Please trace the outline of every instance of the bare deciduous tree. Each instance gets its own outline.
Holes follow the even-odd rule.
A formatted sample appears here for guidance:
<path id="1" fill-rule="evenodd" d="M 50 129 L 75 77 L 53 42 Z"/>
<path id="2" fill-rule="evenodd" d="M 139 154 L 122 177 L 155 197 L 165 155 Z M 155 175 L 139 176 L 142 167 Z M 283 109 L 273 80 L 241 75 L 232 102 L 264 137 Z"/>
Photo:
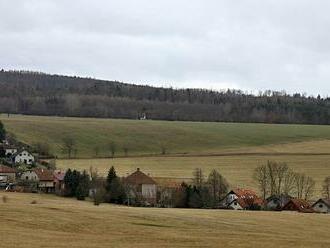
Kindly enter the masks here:
<path id="1" fill-rule="evenodd" d="M 203 185 L 204 181 L 204 176 L 201 168 L 196 168 L 193 173 L 193 183 L 197 188 L 201 189 Z"/>
<path id="2" fill-rule="evenodd" d="M 207 182 L 211 192 L 213 199 L 213 206 L 216 206 L 220 201 L 224 195 L 225 194 L 227 193 L 228 189 L 228 184 L 226 180 L 217 170 L 213 169 L 209 174 Z"/>
<path id="3" fill-rule="evenodd" d="M 329 176 L 325 178 L 323 182 L 322 189 L 323 196 L 328 199 L 330 199 L 330 176 Z"/>
<path id="4" fill-rule="evenodd" d="M 76 143 L 73 137 L 69 136 L 67 136 L 62 139 L 63 146 L 62 144 L 62 151 L 67 154 L 69 158 L 71 158 L 73 153 L 77 153 L 74 151 L 78 150 L 76 148 Z"/>
<path id="5" fill-rule="evenodd" d="M 268 175 L 268 170 L 266 165 L 263 165 L 259 166 L 255 169 L 254 174 L 253 176 L 255 180 L 258 184 L 258 186 L 263 196 L 263 199 L 266 199 L 268 191 L 269 180 Z"/>

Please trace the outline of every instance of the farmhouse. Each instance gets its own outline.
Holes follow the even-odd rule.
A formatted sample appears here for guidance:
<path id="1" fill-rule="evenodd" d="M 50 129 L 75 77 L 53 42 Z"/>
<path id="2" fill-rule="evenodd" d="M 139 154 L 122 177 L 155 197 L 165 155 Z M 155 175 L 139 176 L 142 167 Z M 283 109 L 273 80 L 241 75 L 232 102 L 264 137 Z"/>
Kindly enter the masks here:
<path id="1" fill-rule="evenodd" d="M 59 195 L 61 195 L 64 191 L 65 187 L 64 182 L 65 173 L 60 171 L 55 171 L 54 174 L 54 181 L 55 193 Z"/>
<path id="2" fill-rule="evenodd" d="M 271 196 L 266 199 L 266 208 L 270 210 L 281 210 L 293 197 L 290 196 L 285 194 L 282 194 L 278 196 L 275 195 Z"/>
<path id="3" fill-rule="evenodd" d="M 16 178 L 16 173 L 17 173 L 16 169 L 7 166 L 1 165 L 0 166 L 0 183 L 4 183 L 6 184 L 12 182 L 14 182 Z"/>
<path id="4" fill-rule="evenodd" d="M 295 199 L 291 199 L 282 209 L 282 210 L 291 211 L 296 211 L 306 213 L 310 213 L 314 212 L 310 205 L 306 200 L 294 198 Z"/>
<path id="5" fill-rule="evenodd" d="M 42 191 L 46 193 L 50 193 L 54 192 L 55 189 L 53 172 L 45 169 L 36 169 L 34 170 L 30 170 L 25 172 L 21 175 L 21 179 L 27 181 L 33 181 L 37 182 L 38 186 L 38 190 Z"/>
<path id="6" fill-rule="evenodd" d="M 35 161 L 35 159 L 33 155 L 26 150 L 24 149 L 22 150 L 21 150 L 12 155 L 12 162 L 15 164 L 21 164 L 23 163 L 28 165 L 32 165 Z"/>
<path id="7" fill-rule="evenodd" d="M 263 200 L 257 196 L 257 195 L 254 191 L 247 189 L 236 189 L 229 192 L 222 201 L 222 207 L 223 207 L 236 210 L 251 209 L 260 209 L 264 204 Z"/>
<path id="8" fill-rule="evenodd" d="M 146 204 L 147 205 L 154 205 L 156 204 L 157 196 L 157 185 L 155 181 L 149 176 L 141 172 L 139 168 L 137 168 L 137 170 L 133 173 L 125 178 L 124 177 L 124 182 L 129 188 L 130 186 L 130 192 L 131 196 L 140 200 Z"/>
<path id="9" fill-rule="evenodd" d="M 312 207 L 315 212 L 322 213 L 330 213 L 330 199 L 319 199 L 319 200 L 315 202 L 312 206 Z"/>

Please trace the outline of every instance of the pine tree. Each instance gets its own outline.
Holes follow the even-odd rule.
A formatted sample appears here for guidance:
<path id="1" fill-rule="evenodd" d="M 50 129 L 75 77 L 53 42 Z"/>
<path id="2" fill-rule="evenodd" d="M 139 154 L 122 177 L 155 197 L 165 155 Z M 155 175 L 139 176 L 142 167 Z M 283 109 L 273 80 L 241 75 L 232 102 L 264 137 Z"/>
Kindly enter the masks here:
<path id="1" fill-rule="evenodd" d="M 69 168 L 66 173 L 64 177 L 65 192 L 65 196 L 71 196 L 72 194 L 72 185 L 73 187 L 72 178 L 72 170 Z"/>
<path id="2" fill-rule="evenodd" d="M 82 174 L 79 173 L 78 187 L 77 185 L 75 196 L 76 196 L 78 200 L 85 200 L 85 197 L 87 197 L 89 192 L 90 177 L 89 176 L 85 170 Z"/>
<path id="3" fill-rule="evenodd" d="M 107 177 L 106 184 L 106 188 L 107 192 L 109 192 L 111 188 L 112 181 L 117 178 L 116 172 L 114 166 L 112 166 L 109 171 Z"/>
<path id="4" fill-rule="evenodd" d="M 6 138 L 6 131 L 2 122 L 0 120 L 0 141 L 7 139 Z"/>

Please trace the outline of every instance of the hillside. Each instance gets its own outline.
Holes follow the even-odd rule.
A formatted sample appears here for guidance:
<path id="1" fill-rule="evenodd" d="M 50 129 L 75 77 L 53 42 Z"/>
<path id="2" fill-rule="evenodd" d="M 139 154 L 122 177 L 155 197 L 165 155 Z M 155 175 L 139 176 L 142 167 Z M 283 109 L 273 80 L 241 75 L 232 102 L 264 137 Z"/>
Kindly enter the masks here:
<path id="1" fill-rule="evenodd" d="M 1 240 L 2 247 L 54 247 L 53 240 L 58 248 L 65 247 L 132 247 L 159 247 L 265 247 L 265 243 L 269 247 L 330 247 L 329 231 L 330 225 L 330 215 L 314 214 L 302 214 L 291 212 L 244 211 L 181 209 L 131 208 L 106 204 L 94 207 L 91 202 L 83 202 L 72 199 L 58 197 L 49 195 L 35 194 L 0 193 L 8 198 L 7 203 L 0 202 L 0 219 L 5 220 L 7 225 L 0 225 L 0 234 L 5 238 Z M 37 204 L 30 204 L 34 200 Z"/>
<path id="2" fill-rule="evenodd" d="M 199 121 L 232 122 L 277 123 L 324 124 L 330 124 L 330 98 L 310 97 L 299 93 L 292 95 L 281 92 L 266 91 L 257 96 L 237 90 L 216 91 L 201 89 L 179 89 L 155 87 L 127 84 L 115 81 L 109 81 L 86 78 L 64 76 L 22 71 L 8 71 L 0 70 L 0 112 L 4 113 L 53 116 L 95 117 L 135 119 L 146 114 L 147 118 L 161 120 Z"/>
<path id="3" fill-rule="evenodd" d="M 111 153 L 110 143 L 115 145 L 115 156 L 123 156 L 126 150 L 128 156 L 135 155 L 158 155 L 162 153 L 171 154 L 185 154 L 189 155 L 198 154 L 208 155 L 229 152 L 260 152 L 260 148 L 271 145 L 280 145 L 306 141 L 330 140 L 330 126 L 302 125 L 253 124 L 231 123 L 183 122 L 124 120 L 114 119 L 73 118 L 28 116 L 12 115 L 1 115 L 0 120 L 4 123 L 7 130 L 12 133 L 21 141 L 31 145 L 38 143 L 47 143 L 50 147 L 52 153 L 60 157 L 66 157 L 61 148 L 65 137 L 72 137 L 76 144 L 76 157 L 86 158 L 99 157 L 109 157 Z M 304 153 L 310 153 L 329 152 L 323 148 L 327 145 L 322 144 L 316 149 L 309 151 L 314 145 L 303 147 L 297 152 Z M 282 152 L 290 152 L 290 148 L 282 150 Z"/>

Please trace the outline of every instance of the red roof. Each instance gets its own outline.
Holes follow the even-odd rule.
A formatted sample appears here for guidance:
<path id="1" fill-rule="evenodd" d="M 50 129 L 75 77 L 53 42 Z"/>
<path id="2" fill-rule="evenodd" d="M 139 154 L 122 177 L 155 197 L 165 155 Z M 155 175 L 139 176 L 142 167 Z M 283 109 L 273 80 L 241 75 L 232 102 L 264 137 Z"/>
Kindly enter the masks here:
<path id="1" fill-rule="evenodd" d="M 258 196 L 254 191 L 247 189 L 238 189 L 240 188 L 233 190 L 229 193 L 235 193 L 238 198 L 233 201 L 235 201 L 236 200 L 242 208 L 246 208 L 250 206 L 255 205 L 261 206 L 264 205 L 264 201 L 260 198 Z"/>
<path id="2" fill-rule="evenodd" d="M 124 179 L 125 182 L 132 185 L 149 184 L 156 184 L 156 182 L 149 176 L 140 171 L 139 167 L 135 172 L 128 176 Z"/>
<path id="3" fill-rule="evenodd" d="M 310 205 L 306 200 L 294 198 L 295 199 L 292 199 L 284 206 L 282 210 L 296 211 L 303 212 L 313 212 Z"/>
<path id="4" fill-rule="evenodd" d="M 63 181 L 66 173 L 65 172 L 57 171 L 58 172 L 54 172 L 54 178 L 59 181 Z"/>
<path id="5" fill-rule="evenodd" d="M 15 173 L 18 171 L 14 168 L 8 167 L 9 166 L 0 165 L 0 173 Z"/>
<path id="6" fill-rule="evenodd" d="M 47 170 L 48 169 L 43 169 L 37 168 L 39 169 L 35 169 L 34 171 L 37 175 L 40 181 L 52 181 L 54 180 L 53 171 Z"/>

